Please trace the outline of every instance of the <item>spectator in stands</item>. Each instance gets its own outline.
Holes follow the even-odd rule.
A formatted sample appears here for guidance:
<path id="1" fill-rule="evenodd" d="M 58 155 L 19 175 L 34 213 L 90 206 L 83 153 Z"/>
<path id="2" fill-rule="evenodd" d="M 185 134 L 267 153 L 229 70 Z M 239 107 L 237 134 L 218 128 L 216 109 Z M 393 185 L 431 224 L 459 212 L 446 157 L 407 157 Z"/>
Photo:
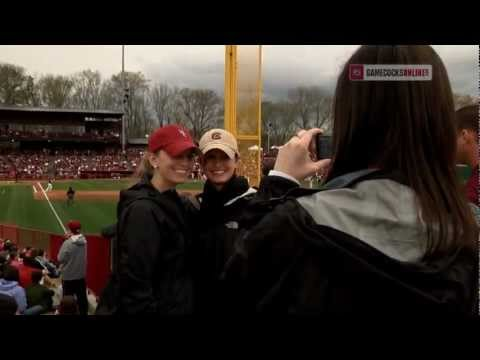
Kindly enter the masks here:
<path id="1" fill-rule="evenodd" d="M 79 307 L 76 300 L 74 296 L 70 295 L 65 295 L 62 299 L 56 312 L 56 315 L 78 315 L 80 314 Z"/>
<path id="2" fill-rule="evenodd" d="M 39 248 L 38 253 L 38 254 L 35 258 L 36 262 L 39 263 L 43 270 L 47 271 L 48 276 L 52 278 L 57 278 L 60 276 L 57 268 L 47 257 L 44 250 Z"/>
<path id="3" fill-rule="evenodd" d="M 227 273 L 235 279 L 245 271 L 252 311 L 273 314 L 309 314 L 369 312 L 391 314 L 393 310 L 405 314 L 432 312 L 478 315 L 478 226 L 462 193 L 455 170 L 456 129 L 453 97 L 446 68 L 432 46 L 361 46 L 345 64 L 339 75 L 334 98 L 333 119 L 333 159 L 324 190 L 299 189 L 300 181 L 329 166 L 329 161 L 312 161 L 309 148 L 319 129 L 300 132 L 280 149 L 275 166 L 276 175 L 267 177 L 272 181 L 290 179 L 298 188 L 287 197 L 262 203 L 245 214 L 244 220 L 253 224 L 239 244 L 236 258 Z M 357 64 L 429 64 L 433 78 L 429 81 L 352 81 L 350 75 Z M 259 193 L 265 190 L 261 184 Z"/>
<path id="4" fill-rule="evenodd" d="M 87 242 L 85 237 L 81 232 L 81 226 L 80 222 L 76 220 L 72 220 L 67 224 L 72 234 L 65 240 L 60 249 L 58 255 L 62 280 L 63 295 L 75 295 L 77 299 L 80 313 L 82 315 L 88 315 L 88 305 L 86 283 Z"/>
<path id="5" fill-rule="evenodd" d="M 31 248 L 25 255 L 23 261 L 24 264 L 29 267 L 40 270 L 43 270 L 44 268 L 36 259 L 38 255 L 38 250 L 34 248 Z"/>
<path id="6" fill-rule="evenodd" d="M 193 211 L 191 203 L 180 197 L 174 188 L 179 184 L 186 182 L 192 169 L 194 155 L 197 149 L 187 129 L 178 125 L 170 125 L 157 129 L 149 138 L 148 151 L 145 155 L 140 173 L 141 181 L 128 189 L 121 192 L 118 207 L 118 229 L 117 238 L 119 258 L 115 259 L 113 278 L 102 294 L 97 310 L 97 314 L 117 313 L 128 314 L 153 313 L 162 314 L 190 314 L 193 310 L 193 291 L 191 259 L 187 256 L 192 239 L 190 216 Z"/>
<path id="7" fill-rule="evenodd" d="M 11 251 L 9 257 L 9 265 L 14 267 L 18 269 L 21 263 L 18 258 L 17 253 L 16 251 Z"/>
<path id="8" fill-rule="evenodd" d="M 72 177 L 79 176 L 83 170 L 90 169 L 95 169 L 99 170 L 97 174 L 93 173 L 93 177 L 107 176 L 107 174 L 101 174 L 100 171 L 106 171 L 129 170 L 133 169 L 141 156 L 139 149 L 128 149 L 128 156 L 124 159 L 120 150 L 113 150 L 107 149 L 101 152 L 97 152 L 91 151 L 89 156 L 87 151 L 76 151 L 72 152 L 67 150 L 56 150 L 54 162 L 58 171 L 62 173 L 61 177 Z M 12 152 L 5 158 L 0 155 L 0 175 L 2 171 L 2 162 L 6 164 L 5 172 L 9 172 L 11 159 L 15 158 L 17 170 L 17 174 L 19 178 L 34 179 L 39 179 L 50 172 L 47 164 L 53 160 L 49 159 L 48 152 L 37 153 L 34 151 L 23 151 L 21 152 Z M 10 170 L 9 178 L 13 179 L 13 174 Z"/>
<path id="9" fill-rule="evenodd" d="M 17 314 L 17 309 L 18 307 L 16 302 L 14 298 L 10 296 L 4 294 L 0 294 L 0 316 L 15 315 Z"/>
<path id="10" fill-rule="evenodd" d="M 8 252 L 6 251 L 0 251 L 0 279 L 3 278 L 4 270 L 4 268 L 7 264 L 8 266 Z"/>
<path id="11" fill-rule="evenodd" d="M 42 314 L 51 310 L 52 308 L 54 291 L 40 284 L 43 276 L 42 272 L 38 271 L 33 271 L 31 277 L 32 281 L 32 285 L 26 288 L 27 305 L 28 307 L 24 314 L 27 315 L 37 315 Z"/>
<path id="12" fill-rule="evenodd" d="M 28 287 L 31 283 L 31 273 L 39 270 L 39 268 L 30 266 L 31 263 L 28 262 L 29 257 L 27 257 L 23 259 L 27 259 L 27 263 L 26 263 L 22 261 L 18 267 L 19 273 L 19 284 L 24 288 Z"/>
<path id="13" fill-rule="evenodd" d="M 11 240 L 7 239 L 5 239 L 4 246 L 3 245 L 3 250 L 8 252 L 10 251 L 12 246 L 14 246 L 13 242 Z"/>
<path id="14" fill-rule="evenodd" d="M 24 260 L 28 253 L 29 255 L 31 248 L 31 247 L 28 246 L 24 248 L 20 251 L 20 255 L 19 256 L 22 261 Z"/>
<path id="15" fill-rule="evenodd" d="M 19 313 L 23 313 L 27 306 L 25 290 L 19 284 L 19 270 L 9 265 L 5 265 L 4 270 L 3 279 L 0 279 L 0 294 L 11 296 L 14 298 L 17 304 L 17 310 Z"/>
<path id="16" fill-rule="evenodd" d="M 479 110 L 479 104 L 464 107 L 456 111 L 457 127 L 457 162 L 468 165 L 471 169 L 472 173 L 465 187 L 466 196 L 470 202 L 478 207 L 479 205 L 480 207 L 478 194 L 479 180 L 479 163 L 478 132 Z"/>

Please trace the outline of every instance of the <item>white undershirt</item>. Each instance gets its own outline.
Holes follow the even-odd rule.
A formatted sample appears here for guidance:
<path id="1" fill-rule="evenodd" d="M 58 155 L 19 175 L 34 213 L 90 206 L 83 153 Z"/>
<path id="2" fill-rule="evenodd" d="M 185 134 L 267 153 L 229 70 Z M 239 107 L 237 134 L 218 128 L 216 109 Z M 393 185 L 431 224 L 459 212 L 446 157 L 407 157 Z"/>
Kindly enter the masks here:
<path id="1" fill-rule="evenodd" d="M 268 175 L 271 176 L 276 176 L 284 178 L 294 182 L 298 184 L 299 185 L 301 185 L 299 181 L 291 176 L 283 172 L 274 170 L 270 170 Z"/>

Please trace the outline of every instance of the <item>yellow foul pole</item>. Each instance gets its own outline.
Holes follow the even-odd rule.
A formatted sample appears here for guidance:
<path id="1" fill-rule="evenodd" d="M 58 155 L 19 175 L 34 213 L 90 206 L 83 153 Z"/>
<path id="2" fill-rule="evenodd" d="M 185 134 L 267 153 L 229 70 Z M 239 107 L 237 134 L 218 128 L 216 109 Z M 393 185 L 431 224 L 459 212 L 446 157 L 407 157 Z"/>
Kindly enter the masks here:
<path id="1" fill-rule="evenodd" d="M 261 165 L 261 110 L 262 88 L 262 50 L 261 46 L 241 45 L 226 45 L 225 51 L 225 129 L 235 135 L 239 144 L 240 156 L 240 163 L 238 169 L 238 174 L 247 177 L 251 185 L 258 186 L 260 181 Z"/>

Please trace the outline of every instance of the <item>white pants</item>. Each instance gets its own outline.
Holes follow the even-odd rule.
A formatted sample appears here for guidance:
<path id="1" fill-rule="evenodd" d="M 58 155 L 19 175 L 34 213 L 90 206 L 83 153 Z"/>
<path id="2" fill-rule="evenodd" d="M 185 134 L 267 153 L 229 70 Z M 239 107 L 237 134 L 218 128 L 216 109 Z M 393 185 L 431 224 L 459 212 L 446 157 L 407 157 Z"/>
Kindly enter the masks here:
<path id="1" fill-rule="evenodd" d="M 47 189 L 46 187 L 46 192 L 48 192 L 52 190 L 53 188 L 52 184 L 48 184 Z"/>

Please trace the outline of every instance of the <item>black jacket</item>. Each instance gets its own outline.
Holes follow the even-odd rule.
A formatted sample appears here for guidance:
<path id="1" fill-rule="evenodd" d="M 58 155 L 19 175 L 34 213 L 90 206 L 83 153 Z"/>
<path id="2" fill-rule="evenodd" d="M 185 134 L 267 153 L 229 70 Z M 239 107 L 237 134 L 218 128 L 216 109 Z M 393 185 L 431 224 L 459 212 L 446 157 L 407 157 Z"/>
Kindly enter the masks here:
<path id="1" fill-rule="evenodd" d="M 192 263 L 190 250 L 192 237 L 190 231 L 195 210 L 189 201 L 179 196 L 175 190 L 170 190 L 160 193 L 151 184 L 149 179 L 145 177 L 137 184 L 127 190 L 121 192 L 117 210 L 118 224 L 115 249 L 114 274 L 109 285 L 102 296 L 111 300 L 101 299 L 99 307 L 104 308 L 105 303 L 114 301 L 116 309 L 112 312 L 123 314 L 153 313 L 160 314 L 190 314 L 193 309 Z M 103 309 L 96 313 L 106 313 Z"/>
<path id="2" fill-rule="evenodd" d="M 256 190 L 250 187 L 245 177 L 234 176 L 224 187 L 220 192 L 208 181 L 204 184 L 204 192 L 196 196 L 200 204 L 199 223 L 199 234 L 195 245 L 196 263 L 196 297 L 197 301 L 196 312 L 214 312 L 235 311 L 237 307 L 235 303 L 241 300 L 242 291 L 238 284 L 224 284 L 222 278 L 225 265 L 234 253 L 234 246 L 242 231 L 238 224 L 245 208 L 256 192 Z"/>
<path id="3" fill-rule="evenodd" d="M 293 314 L 317 314 L 335 312 L 383 312 L 387 313 L 454 312 L 466 314 L 478 313 L 478 255 L 475 249 L 462 248 L 446 257 L 429 261 L 422 259 L 422 247 L 423 241 L 420 228 L 415 228 L 415 215 L 409 211 L 415 209 L 414 194 L 409 188 L 383 174 L 371 173 L 366 175 L 360 175 L 347 182 L 338 181 L 324 191 L 294 189 L 283 197 L 267 201 L 252 203 L 245 213 L 243 225 L 250 228 L 248 234 L 242 238 L 234 263 L 227 269 L 227 279 L 237 282 L 239 277 L 244 279 L 249 296 L 247 303 L 251 312 Z M 271 179 L 268 185 L 272 187 L 275 181 Z M 259 194 L 264 191 L 261 184 Z M 239 276 L 239 269 L 243 272 L 243 276 Z"/>

